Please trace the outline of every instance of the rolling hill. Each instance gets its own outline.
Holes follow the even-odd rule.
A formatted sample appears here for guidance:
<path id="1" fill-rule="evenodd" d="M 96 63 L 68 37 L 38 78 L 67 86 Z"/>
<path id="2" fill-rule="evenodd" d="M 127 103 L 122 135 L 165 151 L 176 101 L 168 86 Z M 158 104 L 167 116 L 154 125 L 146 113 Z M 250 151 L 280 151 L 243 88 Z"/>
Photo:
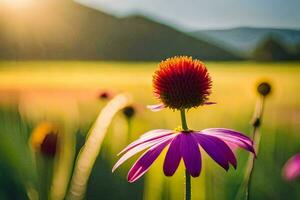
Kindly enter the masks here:
<path id="1" fill-rule="evenodd" d="M 160 60 L 170 56 L 184 54 L 189 55 L 206 60 L 233 60 L 240 59 L 240 57 L 229 51 L 218 46 L 189 35 L 162 24 L 153 21 L 143 16 L 131 16 L 124 18 L 118 18 L 68 0 L 43 0 L 25 8 L 9 8 L 4 6 L 0 7 L 0 59 L 13 60 L 49 60 L 53 59 L 86 60 L 132 60 L 136 61 L 153 60 Z"/>
<path id="2" fill-rule="evenodd" d="M 191 35 L 205 40 L 208 42 L 225 47 L 230 51 L 238 53 L 242 56 L 247 58 L 251 58 L 257 47 L 259 49 L 261 45 L 271 38 L 277 40 L 276 42 L 281 44 L 283 48 L 291 54 L 298 55 L 299 60 L 300 48 L 300 30 L 281 29 L 269 28 L 257 28 L 241 27 L 239 28 L 228 29 L 220 30 L 203 30 L 192 32 Z"/>

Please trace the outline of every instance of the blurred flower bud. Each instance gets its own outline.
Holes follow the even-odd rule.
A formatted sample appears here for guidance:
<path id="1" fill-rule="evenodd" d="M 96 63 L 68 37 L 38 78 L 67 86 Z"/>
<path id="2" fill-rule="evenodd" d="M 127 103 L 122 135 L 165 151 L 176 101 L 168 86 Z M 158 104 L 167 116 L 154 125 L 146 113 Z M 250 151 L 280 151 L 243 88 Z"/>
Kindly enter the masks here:
<path id="1" fill-rule="evenodd" d="M 261 121 L 260 118 L 254 118 L 256 119 L 252 120 L 252 125 L 255 127 L 259 127 L 261 125 Z"/>
<path id="2" fill-rule="evenodd" d="M 107 100 L 112 98 L 113 97 L 113 93 L 108 91 L 103 91 L 99 93 L 98 98 L 101 100 Z"/>
<path id="3" fill-rule="evenodd" d="M 262 82 L 258 85 L 257 89 L 258 93 L 262 95 L 263 96 L 268 96 L 266 95 L 270 94 L 271 90 L 271 86 L 270 83 L 266 82 Z"/>
<path id="4" fill-rule="evenodd" d="M 57 126 L 55 126 L 51 123 L 43 122 L 38 125 L 33 132 L 31 136 L 31 140 L 30 141 L 34 151 L 38 152 L 45 156 L 49 157 L 53 157 L 56 155 L 58 144 L 58 135 L 59 131 Z"/>
<path id="5" fill-rule="evenodd" d="M 123 109 L 123 113 L 126 118 L 130 119 L 134 116 L 136 111 L 134 107 L 132 106 L 127 106 Z"/>
<path id="6" fill-rule="evenodd" d="M 283 168 L 283 178 L 287 181 L 291 181 L 295 180 L 300 177 L 300 153 L 291 157 L 286 163 Z"/>

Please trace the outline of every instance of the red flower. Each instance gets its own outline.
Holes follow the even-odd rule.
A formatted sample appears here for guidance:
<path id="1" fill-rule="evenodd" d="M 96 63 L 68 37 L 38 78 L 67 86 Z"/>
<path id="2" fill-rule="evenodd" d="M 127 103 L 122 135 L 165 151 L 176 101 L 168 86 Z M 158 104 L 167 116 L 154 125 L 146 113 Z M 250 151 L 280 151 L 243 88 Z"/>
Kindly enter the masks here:
<path id="1" fill-rule="evenodd" d="M 173 57 L 161 62 L 159 65 L 159 69 L 154 73 L 153 79 L 154 95 L 160 100 L 163 105 L 159 105 L 162 107 L 167 107 L 173 109 L 188 109 L 202 105 L 211 103 L 207 102 L 208 97 L 211 93 L 212 82 L 204 63 L 198 60 L 193 60 L 192 57 L 182 56 L 177 57 Z"/>

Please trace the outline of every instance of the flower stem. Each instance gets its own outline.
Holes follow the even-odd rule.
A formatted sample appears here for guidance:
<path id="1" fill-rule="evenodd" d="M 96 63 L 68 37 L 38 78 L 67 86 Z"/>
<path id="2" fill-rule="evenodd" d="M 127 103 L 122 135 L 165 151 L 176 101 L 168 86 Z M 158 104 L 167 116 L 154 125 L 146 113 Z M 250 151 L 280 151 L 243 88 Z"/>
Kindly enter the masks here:
<path id="1" fill-rule="evenodd" d="M 253 124 L 252 141 L 253 139 L 254 149 L 257 155 L 258 155 L 260 140 L 261 134 L 260 136 L 259 130 L 261 123 L 262 118 L 264 109 L 265 98 L 263 95 L 260 100 L 261 101 L 258 101 L 256 108 L 256 116 L 254 117 Z M 248 200 L 250 199 L 250 197 L 252 186 L 252 180 L 253 174 L 255 167 L 255 158 L 252 154 L 249 158 L 248 163 L 248 165 L 246 173 L 246 184 L 245 199 Z"/>
<path id="2" fill-rule="evenodd" d="M 191 177 L 188 171 L 186 169 L 185 171 L 185 200 L 191 200 Z M 188 127 L 185 114 L 185 110 L 183 108 L 181 111 L 180 109 L 181 115 L 182 128 L 184 131 L 188 131 L 189 130 Z"/>
<path id="3" fill-rule="evenodd" d="M 186 182 L 185 186 L 186 190 L 185 196 L 185 200 L 191 200 L 191 177 L 188 171 L 186 169 L 185 171 Z"/>
<path id="4" fill-rule="evenodd" d="M 129 143 L 131 140 L 132 125 L 131 120 L 130 118 L 126 118 L 127 124 L 127 139 Z"/>
<path id="5" fill-rule="evenodd" d="M 188 127 L 185 114 L 185 110 L 183 109 L 179 111 L 181 112 L 181 118 L 182 128 L 184 131 L 188 131 L 189 130 Z"/>

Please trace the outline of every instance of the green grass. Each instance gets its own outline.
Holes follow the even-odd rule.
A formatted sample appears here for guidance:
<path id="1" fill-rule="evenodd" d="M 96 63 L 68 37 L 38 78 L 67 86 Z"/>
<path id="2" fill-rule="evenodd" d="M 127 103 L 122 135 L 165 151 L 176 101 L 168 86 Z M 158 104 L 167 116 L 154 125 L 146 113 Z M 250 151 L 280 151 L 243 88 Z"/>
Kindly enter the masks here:
<path id="1" fill-rule="evenodd" d="M 122 149 L 130 140 L 136 139 L 139 135 L 148 130 L 158 128 L 175 128 L 180 124 L 179 113 L 166 110 L 157 113 L 153 113 L 145 109 L 145 105 L 158 103 L 152 94 L 151 83 L 152 74 L 157 67 L 155 63 L 80 62 L 54 62 L 0 62 L 0 104 L 1 111 L 0 132 L 4 146 L 0 150 L 3 161 L 8 168 L 10 173 L 16 172 L 14 180 L 20 194 L 24 189 L 20 186 L 23 180 L 34 179 L 34 175 L 28 172 L 29 158 L 20 156 L 27 147 L 27 137 L 23 138 L 22 134 L 29 135 L 33 127 L 41 121 L 48 120 L 57 122 L 70 128 L 77 136 L 77 149 L 82 145 L 85 133 L 104 103 L 96 99 L 100 90 L 111 90 L 115 93 L 122 92 L 128 92 L 132 95 L 138 112 L 133 121 L 131 138 L 127 138 L 127 125 L 121 114 L 117 116 L 106 138 L 104 147 L 93 171 L 88 190 L 88 199 L 93 199 L 101 196 L 105 199 L 139 199 L 143 197 L 147 199 L 183 199 L 183 167 L 171 178 L 164 178 L 161 167 L 163 156 L 154 164 L 143 180 L 135 184 L 126 183 L 126 173 L 130 166 L 126 164 L 115 174 L 110 174 L 110 168 L 117 158 L 116 153 Z M 300 114 L 300 62 L 288 63 L 221 62 L 208 62 L 207 65 L 213 81 L 213 93 L 210 99 L 218 104 L 190 110 L 187 115 L 189 126 L 193 129 L 201 129 L 209 127 L 223 127 L 236 129 L 242 131 L 246 134 L 250 134 L 251 130 L 250 123 L 255 105 L 258 98 L 255 88 L 259 81 L 266 80 L 272 83 L 273 90 L 266 102 L 266 107 L 262 129 L 261 151 L 257 160 L 253 183 L 254 192 L 251 196 L 255 199 L 284 199 L 288 194 L 290 199 L 300 199 L 299 182 L 287 183 L 281 179 L 281 169 L 286 160 L 295 153 L 300 151 L 300 126 L 299 122 Z M 227 173 L 204 155 L 204 167 L 201 177 L 193 180 L 193 194 L 196 199 L 231 199 L 235 198 L 242 181 L 245 162 L 248 154 L 241 151 L 238 157 L 239 165 L 236 171 L 232 169 Z M 19 146 L 11 153 L 12 157 L 6 155 L 15 145 Z M 19 167 L 20 163 L 28 162 L 24 169 Z M 16 145 L 13 138 L 18 138 Z M 21 176 L 22 170 L 27 172 Z"/>

